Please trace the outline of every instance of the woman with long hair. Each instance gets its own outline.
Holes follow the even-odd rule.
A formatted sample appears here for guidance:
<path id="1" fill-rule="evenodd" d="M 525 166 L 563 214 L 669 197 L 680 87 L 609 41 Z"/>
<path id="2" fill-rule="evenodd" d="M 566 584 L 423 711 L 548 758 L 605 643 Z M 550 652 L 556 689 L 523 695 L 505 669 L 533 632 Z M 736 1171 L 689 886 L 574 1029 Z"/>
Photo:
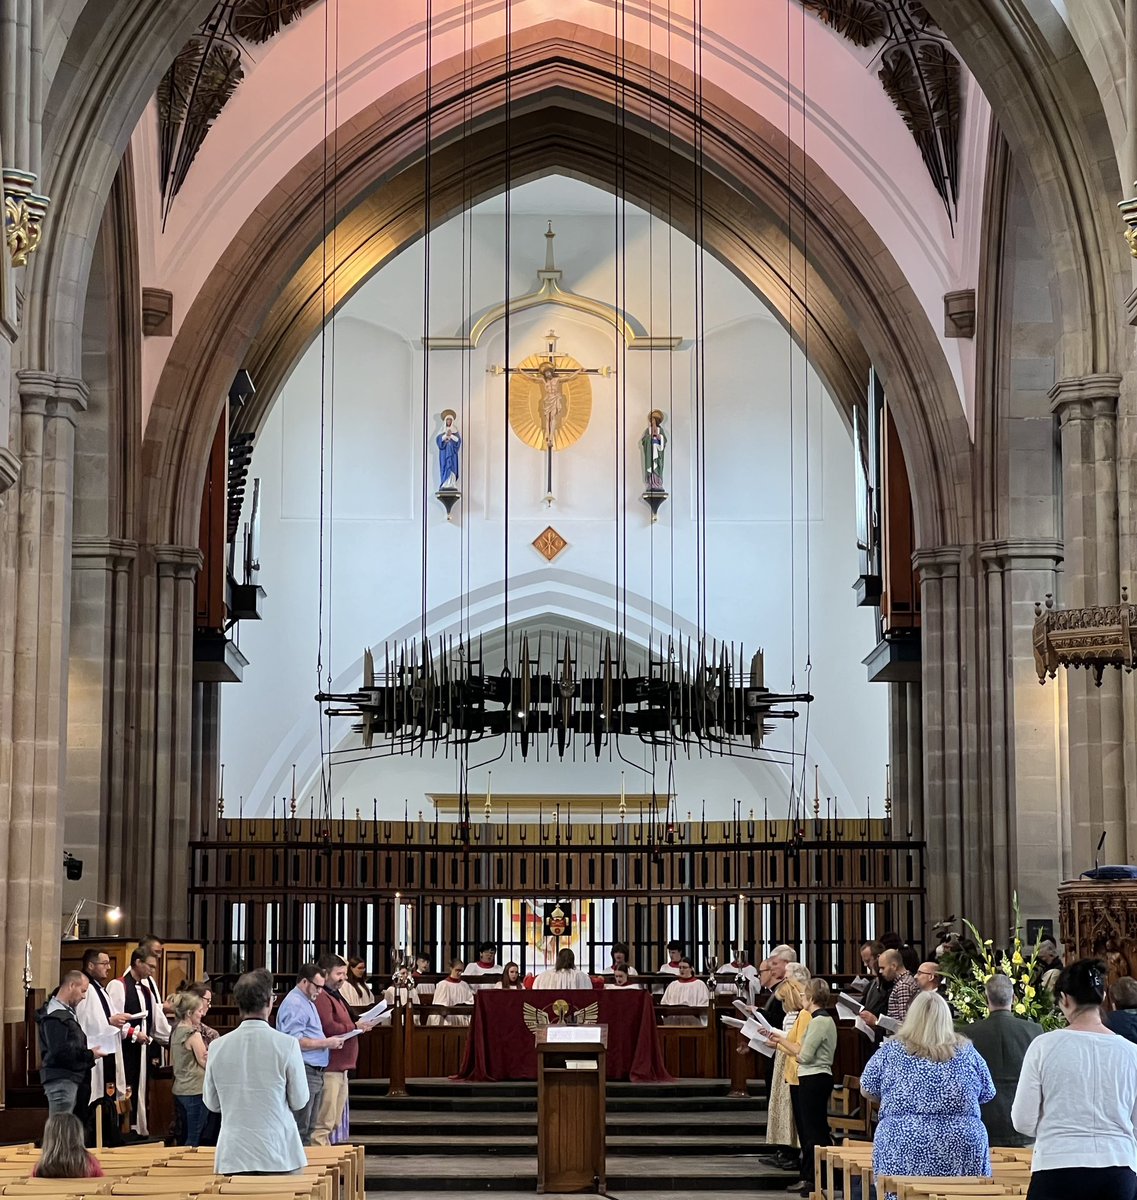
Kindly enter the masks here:
<path id="1" fill-rule="evenodd" d="M 1011 1112 L 1012 1123 L 1019 1132 L 1035 1139 L 1028 1200 L 1069 1200 L 1074 1197 L 1093 1196 L 1097 1200 L 1136 1200 L 1137 1184 L 1137 1046 L 1108 1028 L 1101 1017 L 1108 973 L 1103 962 L 1084 958 L 1061 970 L 1054 990 L 1068 1027 L 1039 1035 L 1027 1048 Z"/>
<path id="2" fill-rule="evenodd" d="M 880 1119 L 874 1140 L 873 1175 L 990 1177 L 991 1173 L 988 1137 L 980 1115 L 980 1106 L 994 1098 L 995 1090 L 988 1067 L 973 1045 L 954 1031 L 951 1011 L 945 1000 L 934 992 L 922 992 L 914 998 L 900 1030 L 877 1049 L 861 1073 L 860 1091 L 868 1097 L 880 1099 Z"/>
<path id="3" fill-rule="evenodd" d="M 367 980 L 367 964 L 360 956 L 350 956 L 347 961 L 348 970 L 345 982 L 341 985 L 340 993 L 347 1004 L 355 1008 L 368 1008 L 375 1004 L 375 995 Z"/>
<path id="4" fill-rule="evenodd" d="M 510 962 L 505 965 L 503 970 L 501 979 L 496 987 L 500 989 L 523 989 L 519 966 L 516 962 Z"/>
<path id="5" fill-rule="evenodd" d="M 201 1014 L 205 1003 L 202 997 L 188 989 L 176 994 L 173 999 L 175 1025 L 170 1037 L 170 1050 L 173 1073 L 173 1096 L 184 1118 L 184 1146 L 199 1147 L 207 1113 L 202 1096 L 207 1052 L 200 1028 Z"/>
<path id="6" fill-rule="evenodd" d="M 103 1177 L 104 1171 L 96 1158 L 88 1153 L 84 1144 L 84 1130 L 82 1122 L 72 1113 L 59 1113 L 48 1116 L 44 1129 L 40 1158 L 31 1171 L 32 1178 L 88 1178 Z"/>
<path id="7" fill-rule="evenodd" d="M 800 1040 L 792 1034 L 772 1033 L 767 1040 L 787 1054 L 787 1077 L 791 1066 L 793 1078 L 787 1078 L 791 1093 L 793 1118 L 801 1151 L 801 1193 L 806 1196 L 813 1192 L 815 1184 L 814 1147 L 831 1145 L 828 1106 L 833 1087 L 833 1066 L 837 1045 L 837 1029 L 828 1009 L 829 987 L 825 980 L 814 978 L 802 987 L 803 1005 L 802 1013 L 809 1018 Z"/>
<path id="8" fill-rule="evenodd" d="M 798 1170 L 799 1164 L 797 1128 L 794 1120 L 792 1092 L 785 1076 L 789 1058 L 779 1046 L 771 1063 L 766 1126 L 766 1142 L 775 1152 L 763 1160 L 766 1164 L 785 1170 Z M 785 978 L 778 988 L 778 996 L 784 1010 L 783 1033 L 789 1037 L 803 1036 L 810 1018 L 807 1014 L 799 1029 L 797 1022 L 805 1007 L 804 984 L 810 977 L 808 968 L 802 964 L 793 963 L 787 965 Z"/>

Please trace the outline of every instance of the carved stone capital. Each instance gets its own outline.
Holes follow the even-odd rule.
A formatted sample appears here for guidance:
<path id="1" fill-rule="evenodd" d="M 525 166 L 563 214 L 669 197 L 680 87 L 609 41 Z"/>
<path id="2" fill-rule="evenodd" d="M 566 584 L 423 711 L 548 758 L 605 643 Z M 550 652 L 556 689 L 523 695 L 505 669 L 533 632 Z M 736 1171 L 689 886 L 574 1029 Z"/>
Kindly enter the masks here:
<path id="1" fill-rule="evenodd" d="M 26 369 L 16 371 L 22 412 L 26 414 L 38 414 L 48 417 L 62 417 L 69 420 L 74 424 L 78 415 L 87 409 L 89 392 L 86 385 L 81 379 L 35 370 Z"/>
<path id="2" fill-rule="evenodd" d="M 1100 373 L 1060 380 L 1052 388 L 1049 393 L 1051 412 L 1058 416 L 1062 424 L 1075 420 L 1093 420 L 1105 418 L 1115 418 L 1121 385 L 1121 376 L 1113 373 Z"/>
<path id="3" fill-rule="evenodd" d="M 917 549 L 912 556 L 913 567 L 919 574 L 922 581 L 934 579 L 959 579 L 963 548 L 957 544 L 946 546 Z"/>
<path id="4" fill-rule="evenodd" d="M 1009 538 L 979 543 L 976 549 L 986 571 L 1017 570 L 1051 570 L 1056 568 L 1064 561 L 1064 545 L 1061 540 L 1049 539 Z"/>
<path id="5" fill-rule="evenodd" d="M 192 580 L 200 570 L 203 564 L 203 555 L 198 547 L 190 547 L 168 544 L 152 546 L 152 553 L 157 564 L 159 577 L 186 579 Z"/>
<path id="6" fill-rule="evenodd" d="M 72 565 L 75 570 L 90 569 L 94 570 L 121 569 L 137 558 L 138 543 L 126 539 L 108 538 L 89 538 L 81 537 L 73 539 L 72 548 Z"/>

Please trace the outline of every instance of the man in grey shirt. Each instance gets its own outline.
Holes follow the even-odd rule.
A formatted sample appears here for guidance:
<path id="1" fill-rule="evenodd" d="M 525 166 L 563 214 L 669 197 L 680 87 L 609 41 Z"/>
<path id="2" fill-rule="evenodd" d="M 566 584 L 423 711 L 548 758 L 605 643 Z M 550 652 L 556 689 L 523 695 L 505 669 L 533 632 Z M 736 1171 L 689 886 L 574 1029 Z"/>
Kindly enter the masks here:
<path id="1" fill-rule="evenodd" d="M 995 1099 L 981 1106 L 981 1116 L 992 1146 L 1010 1147 L 1030 1145 L 1031 1141 L 1016 1130 L 1011 1120 L 1011 1111 L 1025 1054 L 1030 1043 L 1043 1032 L 1041 1026 L 1030 1020 L 1015 1016 L 1012 1011 L 1014 993 L 1012 981 L 1006 975 L 996 974 L 984 985 L 990 1016 L 963 1029 L 963 1033 L 971 1040 L 987 1065 L 996 1089 Z"/>
<path id="2" fill-rule="evenodd" d="M 204 1106 L 222 1116 L 213 1170 L 220 1175 L 293 1173 L 308 1162 L 293 1113 L 303 1110 L 310 1100 L 299 1040 L 271 1028 L 267 1022 L 272 1005 L 272 982 L 267 972 L 255 971 L 241 976 L 233 990 L 241 1020 L 236 1030 L 217 1039 L 209 1049 L 203 1088 Z"/>

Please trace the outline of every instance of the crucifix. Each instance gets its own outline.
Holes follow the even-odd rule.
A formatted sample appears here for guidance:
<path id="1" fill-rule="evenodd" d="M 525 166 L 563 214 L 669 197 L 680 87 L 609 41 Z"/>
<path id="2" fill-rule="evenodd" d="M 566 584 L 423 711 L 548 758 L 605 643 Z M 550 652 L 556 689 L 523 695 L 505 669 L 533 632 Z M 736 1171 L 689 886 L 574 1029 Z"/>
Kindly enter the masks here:
<path id="1" fill-rule="evenodd" d="M 539 432 L 537 438 L 528 442 L 544 450 L 546 457 L 546 506 L 553 501 L 552 462 L 557 439 L 563 429 L 575 441 L 583 433 L 587 423 L 587 415 L 580 421 L 572 421 L 573 397 L 565 385 L 579 377 L 593 376 L 610 377 L 610 367 L 587 368 L 562 366 L 556 349 L 558 337 L 551 329 L 545 337 L 545 351 L 532 357 L 538 360 L 535 365 L 519 367 L 491 366 L 488 373 L 523 378 L 538 386 L 533 414 Z M 579 428 L 567 429 L 566 425 L 578 424 Z"/>

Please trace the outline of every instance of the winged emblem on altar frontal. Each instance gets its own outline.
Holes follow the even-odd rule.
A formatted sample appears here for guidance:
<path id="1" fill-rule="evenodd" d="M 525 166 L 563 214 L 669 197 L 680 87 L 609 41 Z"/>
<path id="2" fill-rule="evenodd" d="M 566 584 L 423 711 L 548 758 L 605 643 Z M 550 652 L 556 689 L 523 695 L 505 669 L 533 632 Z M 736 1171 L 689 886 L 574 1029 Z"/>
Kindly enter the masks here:
<path id="1" fill-rule="evenodd" d="M 562 998 L 554 1001 L 550 1010 L 542 1010 L 529 1003 L 522 1004 L 522 1015 L 525 1024 L 530 1031 L 536 1033 L 539 1029 L 552 1024 L 566 1024 L 587 1025 L 597 1023 L 599 1018 L 599 1003 L 595 1001 L 574 1011 L 568 1001 Z"/>
<path id="2" fill-rule="evenodd" d="M 548 1012 L 537 1008 L 533 1005 L 526 1003 L 522 1005 L 522 1012 L 524 1023 L 530 1031 L 535 1033 L 541 1028 L 552 1023 Z"/>

